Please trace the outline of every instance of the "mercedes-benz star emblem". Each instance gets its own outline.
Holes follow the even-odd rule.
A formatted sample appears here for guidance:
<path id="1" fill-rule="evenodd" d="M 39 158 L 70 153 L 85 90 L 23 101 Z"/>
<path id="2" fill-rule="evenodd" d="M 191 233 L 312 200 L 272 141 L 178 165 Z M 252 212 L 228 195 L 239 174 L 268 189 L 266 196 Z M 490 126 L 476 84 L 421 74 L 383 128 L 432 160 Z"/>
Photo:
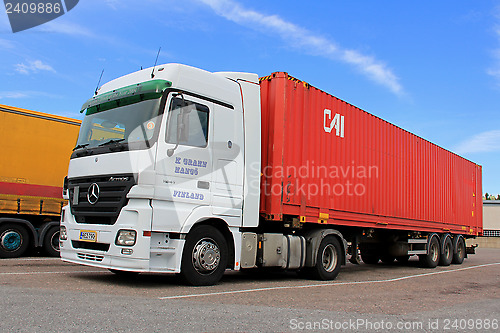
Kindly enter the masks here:
<path id="1" fill-rule="evenodd" d="M 95 183 L 93 183 L 89 186 L 88 190 L 87 197 L 88 202 L 93 205 L 97 202 L 99 198 L 100 192 L 99 186 Z"/>

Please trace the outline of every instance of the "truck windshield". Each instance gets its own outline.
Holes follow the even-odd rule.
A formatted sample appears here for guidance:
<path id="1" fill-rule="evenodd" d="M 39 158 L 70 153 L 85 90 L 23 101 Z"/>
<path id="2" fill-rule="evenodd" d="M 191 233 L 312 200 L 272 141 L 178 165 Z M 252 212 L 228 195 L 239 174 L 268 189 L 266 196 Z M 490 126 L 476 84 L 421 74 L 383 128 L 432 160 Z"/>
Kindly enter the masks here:
<path id="1" fill-rule="evenodd" d="M 160 102 L 161 98 L 157 98 L 119 107 L 120 102 L 116 103 L 117 107 L 111 108 L 101 111 L 91 110 L 92 112 L 88 111 L 82 123 L 76 148 L 90 148 L 100 146 L 136 143 L 147 143 L 143 146 L 148 146 L 152 144 L 155 138 L 155 131 L 158 120 Z"/>

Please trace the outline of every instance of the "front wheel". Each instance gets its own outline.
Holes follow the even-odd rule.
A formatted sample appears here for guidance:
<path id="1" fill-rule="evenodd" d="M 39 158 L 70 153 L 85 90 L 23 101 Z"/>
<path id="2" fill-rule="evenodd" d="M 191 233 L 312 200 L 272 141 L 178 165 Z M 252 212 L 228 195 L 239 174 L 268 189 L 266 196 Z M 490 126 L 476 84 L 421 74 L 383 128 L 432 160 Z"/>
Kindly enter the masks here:
<path id="1" fill-rule="evenodd" d="M 340 271 L 341 265 L 341 247 L 337 238 L 333 236 L 326 236 L 321 242 L 317 254 L 316 263 L 311 272 L 313 277 L 320 280 L 332 280 L 336 278 Z"/>
<path id="2" fill-rule="evenodd" d="M 221 232 L 214 227 L 207 225 L 202 225 L 194 229 L 188 234 L 184 248 L 181 263 L 181 277 L 189 284 L 196 286 L 214 285 L 221 279 L 227 266 L 228 260 L 228 247 L 225 239 Z"/>
<path id="3" fill-rule="evenodd" d="M 23 226 L 16 224 L 8 224 L 4 224 L 0 226 L 0 258 L 14 258 L 22 256 L 28 248 L 29 244 L 29 238 L 28 231 Z"/>

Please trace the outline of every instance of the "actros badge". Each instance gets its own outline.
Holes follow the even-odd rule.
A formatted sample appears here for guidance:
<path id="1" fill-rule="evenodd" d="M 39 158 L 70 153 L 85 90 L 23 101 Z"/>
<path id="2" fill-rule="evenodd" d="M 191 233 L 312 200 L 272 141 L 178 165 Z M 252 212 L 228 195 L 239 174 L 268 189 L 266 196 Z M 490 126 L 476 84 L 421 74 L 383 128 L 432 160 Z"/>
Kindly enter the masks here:
<path id="1" fill-rule="evenodd" d="M 12 30 L 14 33 L 28 29 L 43 24 L 63 15 L 72 9 L 78 4 L 79 0 L 4 0 L 5 7 L 10 23 Z"/>

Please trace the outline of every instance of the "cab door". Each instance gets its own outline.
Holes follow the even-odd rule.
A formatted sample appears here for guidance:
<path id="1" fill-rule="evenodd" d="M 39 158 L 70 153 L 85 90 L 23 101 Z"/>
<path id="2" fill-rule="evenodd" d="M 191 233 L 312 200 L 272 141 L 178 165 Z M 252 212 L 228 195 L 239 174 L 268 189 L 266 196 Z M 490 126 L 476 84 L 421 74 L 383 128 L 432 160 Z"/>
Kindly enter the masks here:
<path id="1" fill-rule="evenodd" d="M 153 230 L 164 231 L 179 231 L 192 211 L 199 206 L 210 205 L 211 201 L 212 176 L 213 166 L 211 149 L 212 125 L 212 115 L 213 103 L 187 94 L 172 93 L 167 100 L 162 128 L 158 142 L 155 193 L 153 203 Z"/>
<path id="2" fill-rule="evenodd" d="M 233 109 L 222 105 L 215 104 L 213 114 L 214 124 L 212 152 L 213 162 L 213 169 L 212 210 L 213 214 L 223 216 L 226 221 L 234 226 L 241 226 L 241 222 L 243 203 L 243 174 L 244 160 L 243 155 L 244 151 L 243 134 L 243 114 L 240 108 Z"/>

